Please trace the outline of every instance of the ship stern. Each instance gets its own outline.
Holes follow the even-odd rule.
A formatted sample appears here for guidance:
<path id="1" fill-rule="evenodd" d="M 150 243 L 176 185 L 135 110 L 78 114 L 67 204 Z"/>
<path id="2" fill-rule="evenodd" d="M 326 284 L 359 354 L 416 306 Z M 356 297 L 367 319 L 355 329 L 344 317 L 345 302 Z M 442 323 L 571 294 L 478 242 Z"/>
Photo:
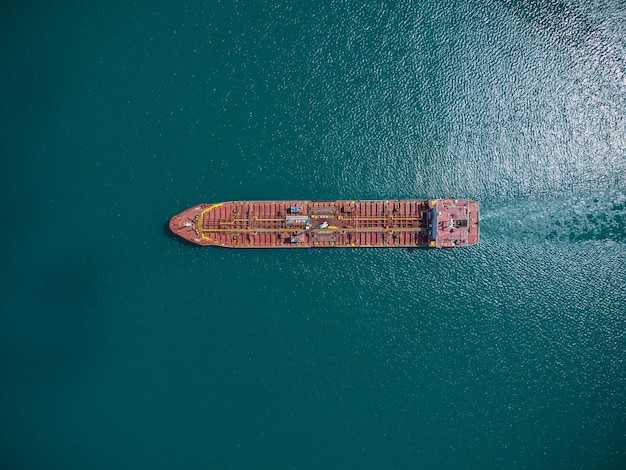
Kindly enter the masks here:
<path id="1" fill-rule="evenodd" d="M 479 205 L 476 201 L 461 199 L 442 199 L 430 201 L 431 211 L 431 238 L 430 247 L 445 248 L 474 245 L 479 242 Z"/>

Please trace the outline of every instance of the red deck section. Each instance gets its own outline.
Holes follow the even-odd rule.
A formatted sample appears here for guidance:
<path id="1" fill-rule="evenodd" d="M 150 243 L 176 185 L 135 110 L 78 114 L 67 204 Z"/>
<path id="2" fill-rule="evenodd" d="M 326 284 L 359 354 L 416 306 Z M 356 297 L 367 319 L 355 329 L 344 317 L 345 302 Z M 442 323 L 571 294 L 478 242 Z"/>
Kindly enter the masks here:
<path id="1" fill-rule="evenodd" d="M 170 228 L 174 233 L 191 242 L 200 245 L 212 245 L 239 248 L 360 247 L 448 247 L 465 246 L 477 243 L 479 239 L 479 206 L 477 202 L 462 199 L 434 200 L 403 200 L 275 201 L 236 201 L 211 204 L 201 204 L 190 208 L 173 217 L 170 222 Z"/>

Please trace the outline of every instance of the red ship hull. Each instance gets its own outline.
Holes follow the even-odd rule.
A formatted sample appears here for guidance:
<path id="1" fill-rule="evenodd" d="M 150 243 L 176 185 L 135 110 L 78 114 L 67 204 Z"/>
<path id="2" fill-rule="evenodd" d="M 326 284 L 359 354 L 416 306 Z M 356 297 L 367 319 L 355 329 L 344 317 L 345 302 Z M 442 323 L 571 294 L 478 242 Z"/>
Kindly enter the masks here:
<path id="1" fill-rule="evenodd" d="M 169 225 L 172 232 L 190 242 L 200 245 L 212 245 L 235 248 L 293 248 L 326 247 L 426 247 L 439 248 L 465 246 L 479 243 L 479 203 L 462 199 L 432 200 L 410 199 L 406 200 L 367 200 L 309 201 L 238 201 L 197 205 L 178 214 L 171 219 Z"/>

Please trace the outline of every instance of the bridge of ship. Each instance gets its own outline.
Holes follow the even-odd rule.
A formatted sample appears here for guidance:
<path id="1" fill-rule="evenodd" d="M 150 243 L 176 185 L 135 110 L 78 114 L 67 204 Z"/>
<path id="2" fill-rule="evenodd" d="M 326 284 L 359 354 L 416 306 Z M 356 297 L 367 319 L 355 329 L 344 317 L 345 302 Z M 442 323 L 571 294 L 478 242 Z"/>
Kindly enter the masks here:
<path id="1" fill-rule="evenodd" d="M 430 221 L 432 217 L 428 201 L 414 200 L 398 201 L 341 201 L 316 203 L 307 201 L 263 202 L 232 202 L 211 206 L 203 211 L 198 221 L 198 229 L 204 239 L 215 243 L 233 246 L 317 245 L 380 246 L 390 245 L 403 246 L 429 245 L 431 232 Z"/>

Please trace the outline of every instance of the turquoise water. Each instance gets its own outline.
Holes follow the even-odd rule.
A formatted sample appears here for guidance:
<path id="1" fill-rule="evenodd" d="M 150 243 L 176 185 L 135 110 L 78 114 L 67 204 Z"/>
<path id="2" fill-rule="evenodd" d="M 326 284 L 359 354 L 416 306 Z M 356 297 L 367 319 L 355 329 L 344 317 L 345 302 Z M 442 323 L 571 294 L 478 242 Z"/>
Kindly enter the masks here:
<path id="1" fill-rule="evenodd" d="M 3 210 L 0 351 L 0 462 L 1 468 L 341 468 L 625 468 L 626 448 L 626 6 L 619 0 L 596 2 L 517 1 L 383 2 L 340 0 L 325 2 L 232 1 L 186 3 L 66 2 L 64 7 L 41 2 L 7 8 L 0 22 L 0 106 Z M 466 197 L 482 202 L 482 243 L 459 250 L 349 250 L 249 251 L 191 247 L 170 236 L 164 226 L 172 214 L 197 203 L 236 199 Z"/>

